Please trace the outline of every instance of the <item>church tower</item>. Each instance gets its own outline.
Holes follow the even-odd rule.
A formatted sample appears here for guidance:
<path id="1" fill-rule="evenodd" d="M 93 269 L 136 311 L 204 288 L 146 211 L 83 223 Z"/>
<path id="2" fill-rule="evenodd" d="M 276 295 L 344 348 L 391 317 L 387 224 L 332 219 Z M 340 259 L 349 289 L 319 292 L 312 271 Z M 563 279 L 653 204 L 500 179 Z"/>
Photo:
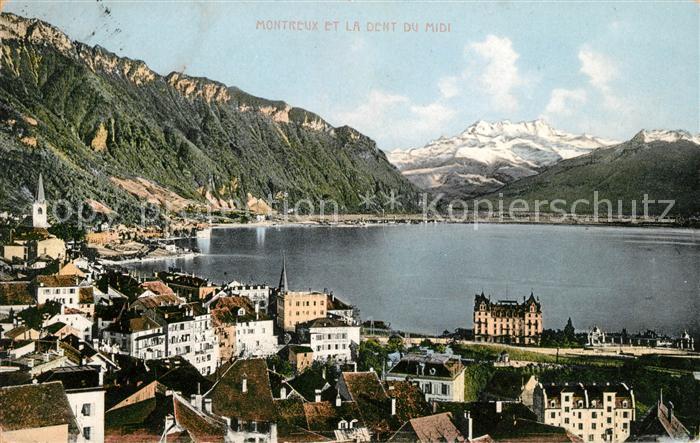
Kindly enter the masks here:
<path id="1" fill-rule="evenodd" d="M 283 264 L 279 282 L 278 289 L 279 293 L 283 295 L 287 293 L 289 288 L 288 285 L 286 267 L 286 255 L 283 254 Z"/>
<path id="2" fill-rule="evenodd" d="M 32 209 L 32 226 L 35 228 L 47 228 L 50 226 L 47 220 L 47 204 L 45 198 L 42 175 L 40 172 L 39 177 L 35 201 L 33 202 Z"/>

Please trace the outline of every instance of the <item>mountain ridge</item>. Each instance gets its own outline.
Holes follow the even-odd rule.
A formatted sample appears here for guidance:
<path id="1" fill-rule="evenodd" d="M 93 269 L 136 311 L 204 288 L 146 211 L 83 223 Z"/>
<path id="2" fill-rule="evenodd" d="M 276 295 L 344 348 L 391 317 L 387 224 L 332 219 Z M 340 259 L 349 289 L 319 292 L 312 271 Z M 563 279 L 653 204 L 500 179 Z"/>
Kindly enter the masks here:
<path id="1" fill-rule="evenodd" d="M 0 170 L 5 201 L 9 205 L 28 202 L 26 190 L 31 188 L 41 167 L 50 169 L 44 173 L 48 192 L 69 185 L 69 197 L 82 201 L 93 201 L 112 210 L 123 204 L 132 210 L 144 199 L 164 205 L 170 192 L 185 200 L 179 206 L 213 204 L 215 208 L 242 207 L 234 202 L 284 194 L 292 201 L 328 198 L 338 202 L 342 211 L 362 211 L 360 194 L 394 189 L 412 201 L 419 191 L 400 175 L 370 138 L 347 126 L 333 127 L 317 114 L 281 101 L 262 98 L 217 81 L 176 72 L 162 75 L 150 69 L 144 61 L 121 57 L 101 47 L 74 41 L 52 24 L 3 12 L 0 16 L 0 79 L 0 130 L 5 156 L 26 167 L 17 178 L 7 170 Z M 52 179 L 52 168 L 59 176 Z"/>
<path id="2" fill-rule="evenodd" d="M 546 212 L 550 210 L 549 203 L 556 199 L 564 200 L 569 205 L 578 200 L 594 201 L 597 194 L 598 201 L 607 200 L 611 202 L 613 212 L 617 214 L 621 208 L 623 216 L 635 212 L 638 217 L 643 214 L 643 201 L 646 196 L 649 201 L 654 201 L 649 208 L 650 215 L 660 215 L 668 206 L 666 202 L 674 200 L 669 215 L 696 216 L 700 213 L 700 145 L 687 131 L 679 131 L 675 136 L 669 136 L 668 131 L 660 130 L 649 131 L 641 130 L 628 141 L 612 146 L 600 148 L 581 156 L 560 161 L 537 174 L 511 183 L 484 197 L 494 200 L 503 199 L 506 203 L 519 198 L 528 202 L 532 208 L 535 201 L 545 202 L 541 207 Z M 590 203 L 578 206 L 581 213 L 591 213 L 593 209 Z"/>
<path id="3" fill-rule="evenodd" d="M 493 122 L 478 120 L 456 136 L 438 138 L 419 148 L 391 151 L 388 155 L 389 160 L 399 168 L 406 177 L 419 187 L 438 193 L 443 193 L 450 197 L 470 197 L 487 193 L 520 178 L 536 174 L 546 167 L 566 158 L 578 156 L 600 147 L 615 145 L 616 141 L 583 134 L 573 134 L 553 128 L 542 119 L 532 121 L 512 122 L 508 120 Z"/>

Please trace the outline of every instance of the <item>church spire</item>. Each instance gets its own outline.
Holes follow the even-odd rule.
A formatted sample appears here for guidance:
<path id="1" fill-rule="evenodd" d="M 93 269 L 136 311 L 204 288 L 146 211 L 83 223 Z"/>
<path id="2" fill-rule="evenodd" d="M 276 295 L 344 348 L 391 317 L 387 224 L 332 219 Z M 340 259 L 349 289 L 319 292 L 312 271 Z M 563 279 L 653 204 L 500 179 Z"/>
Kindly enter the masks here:
<path id="1" fill-rule="evenodd" d="M 286 256 L 283 252 L 283 264 L 278 287 L 281 294 L 285 294 L 288 290 L 288 284 L 286 268 Z"/>
<path id="2" fill-rule="evenodd" d="M 45 201 L 45 196 L 43 182 L 43 178 L 41 173 L 39 173 L 38 183 L 35 202 L 40 203 L 44 203 Z"/>

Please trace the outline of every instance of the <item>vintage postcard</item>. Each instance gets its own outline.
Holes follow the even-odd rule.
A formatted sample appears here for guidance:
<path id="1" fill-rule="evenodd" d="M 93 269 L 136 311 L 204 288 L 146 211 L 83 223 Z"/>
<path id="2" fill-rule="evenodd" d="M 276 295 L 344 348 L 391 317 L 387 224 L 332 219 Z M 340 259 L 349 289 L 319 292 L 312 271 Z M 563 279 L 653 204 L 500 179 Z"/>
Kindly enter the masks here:
<path id="1" fill-rule="evenodd" d="M 700 4 L 696 1 L 390 1 L 0 0 L 0 442 L 564 442 L 699 441 L 700 431 Z"/>

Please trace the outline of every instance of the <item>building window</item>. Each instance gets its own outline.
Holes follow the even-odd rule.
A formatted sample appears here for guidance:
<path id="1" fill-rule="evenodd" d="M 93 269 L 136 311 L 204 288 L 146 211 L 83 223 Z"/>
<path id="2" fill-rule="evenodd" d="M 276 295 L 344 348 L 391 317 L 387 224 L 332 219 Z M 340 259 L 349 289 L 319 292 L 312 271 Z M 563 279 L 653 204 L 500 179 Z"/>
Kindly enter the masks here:
<path id="1" fill-rule="evenodd" d="M 566 424 L 569 424 L 570 420 L 568 417 L 564 419 L 564 423 Z"/>
<path id="2" fill-rule="evenodd" d="M 551 412 L 550 416 L 553 420 L 556 416 L 556 413 L 555 412 Z"/>
<path id="3" fill-rule="evenodd" d="M 441 391 L 442 395 L 446 396 L 449 395 L 449 385 L 443 383 L 441 387 Z"/>
<path id="4" fill-rule="evenodd" d="M 90 416 L 91 414 L 91 404 L 87 403 L 86 403 L 82 405 L 81 412 L 83 416 Z"/>
<path id="5" fill-rule="evenodd" d="M 628 413 L 627 411 L 623 411 L 623 418 L 628 418 Z"/>
<path id="6" fill-rule="evenodd" d="M 593 419 L 597 418 L 597 414 L 594 410 L 592 413 L 592 417 Z"/>
<path id="7" fill-rule="evenodd" d="M 83 435 L 85 440 L 91 440 L 91 428 L 89 427 L 84 427 L 83 430 Z"/>

